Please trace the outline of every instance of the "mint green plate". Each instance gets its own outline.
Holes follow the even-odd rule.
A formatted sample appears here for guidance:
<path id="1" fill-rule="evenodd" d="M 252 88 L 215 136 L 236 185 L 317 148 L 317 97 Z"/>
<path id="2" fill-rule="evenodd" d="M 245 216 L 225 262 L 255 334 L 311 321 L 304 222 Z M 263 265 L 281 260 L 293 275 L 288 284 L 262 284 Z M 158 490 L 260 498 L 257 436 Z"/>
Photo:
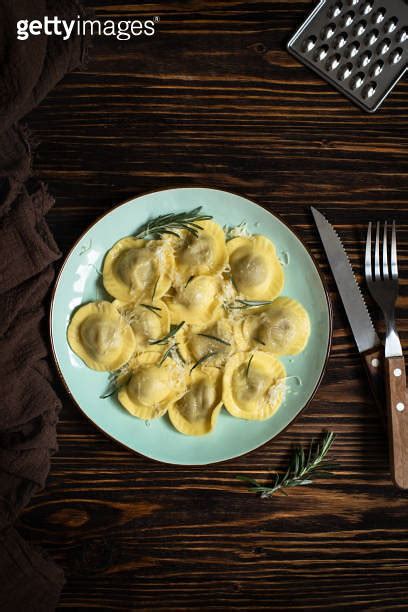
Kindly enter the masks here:
<path id="1" fill-rule="evenodd" d="M 51 307 L 51 339 L 55 359 L 63 381 L 78 406 L 95 425 L 111 437 L 129 448 L 155 460 L 179 465 L 201 465 L 227 460 L 244 454 L 271 440 L 289 425 L 311 400 L 321 380 L 326 364 L 330 347 L 332 323 L 331 310 L 327 292 L 314 262 L 299 238 L 281 221 L 262 207 L 242 197 L 218 190 L 199 188 L 186 188 L 161 191 L 142 196 L 116 207 L 96 222 L 77 242 L 67 257 L 57 280 Z M 283 359 L 289 376 L 299 376 L 303 382 L 301 386 L 294 380 L 288 384 L 290 389 L 285 401 L 274 416 L 263 422 L 244 421 L 232 417 L 223 409 L 214 432 L 204 437 L 186 437 L 171 426 L 167 416 L 148 422 L 137 419 L 124 410 L 114 397 L 104 400 L 99 398 L 107 388 L 108 374 L 91 371 L 70 349 L 65 335 L 72 311 L 82 303 L 106 297 L 102 288 L 99 274 L 105 254 L 118 239 L 136 232 L 139 227 L 149 219 L 165 213 L 190 210 L 201 205 L 205 214 L 211 214 L 220 225 L 236 225 L 246 221 L 250 232 L 263 234 L 273 241 L 282 260 L 286 262 L 285 270 L 286 276 L 284 294 L 297 299 L 305 306 L 311 318 L 312 334 L 306 350 L 299 356 Z"/>

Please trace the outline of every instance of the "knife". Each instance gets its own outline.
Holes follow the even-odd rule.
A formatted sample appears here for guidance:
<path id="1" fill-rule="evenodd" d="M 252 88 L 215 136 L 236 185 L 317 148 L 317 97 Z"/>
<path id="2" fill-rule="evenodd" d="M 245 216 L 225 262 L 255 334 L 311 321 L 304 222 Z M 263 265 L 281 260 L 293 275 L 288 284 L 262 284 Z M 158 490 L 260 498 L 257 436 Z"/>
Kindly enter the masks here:
<path id="1" fill-rule="evenodd" d="M 383 364 L 383 347 L 375 330 L 358 284 L 356 280 L 348 257 L 339 236 L 323 214 L 311 206 L 312 213 L 343 304 L 356 344 L 364 365 L 371 391 L 384 425 L 386 421 Z"/>

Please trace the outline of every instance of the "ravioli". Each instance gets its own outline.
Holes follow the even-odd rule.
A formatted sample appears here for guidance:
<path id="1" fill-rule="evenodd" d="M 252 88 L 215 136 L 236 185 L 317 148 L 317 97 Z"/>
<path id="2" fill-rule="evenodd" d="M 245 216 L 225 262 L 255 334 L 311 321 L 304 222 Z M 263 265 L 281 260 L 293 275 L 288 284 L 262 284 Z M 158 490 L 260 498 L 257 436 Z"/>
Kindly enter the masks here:
<path id="1" fill-rule="evenodd" d="M 112 303 L 105 301 L 101 301 L 88 304 L 79 308 L 75 313 L 72 318 L 67 331 L 67 338 L 72 350 L 82 359 L 89 368 L 99 371 L 115 371 L 127 363 L 135 351 L 136 343 L 132 328 L 121 315 Z"/>
<path id="2" fill-rule="evenodd" d="M 268 353 L 258 352 L 243 352 L 235 354 L 226 365 L 223 381 L 223 402 L 229 413 L 236 417 L 251 420 L 264 420 L 270 418 L 277 410 L 283 401 L 285 393 L 284 381 L 286 374 L 283 364 L 274 356 Z"/>
<path id="3" fill-rule="evenodd" d="M 145 353 L 136 357 L 130 365 L 131 376 L 127 382 L 119 391 L 118 400 L 126 410 L 136 417 L 147 420 L 157 418 L 164 415 L 174 402 L 184 395 L 186 388 L 187 377 L 183 369 L 179 368 L 171 358 L 161 363 L 161 353 Z"/>
<path id="4" fill-rule="evenodd" d="M 248 317 L 243 321 L 242 332 L 250 347 L 256 347 L 262 350 L 279 355 L 294 355 L 303 351 L 309 339 L 311 331 L 310 320 L 308 314 L 302 305 L 294 299 L 282 296 L 278 298 L 270 305 L 259 308 L 255 314 Z"/>
<path id="5" fill-rule="evenodd" d="M 191 324 L 201 325 L 205 323 L 210 323 L 221 317 L 223 313 L 222 306 L 222 296 L 221 279 L 217 277 L 204 275 L 195 277 L 185 286 L 179 288 L 171 298 L 166 298 L 166 302 L 170 312 L 172 323 L 177 324 L 184 322 Z"/>
<path id="6" fill-rule="evenodd" d="M 156 300 L 149 304 L 140 304 L 124 303 L 117 300 L 114 303 L 129 323 L 132 328 L 135 338 L 135 352 L 157 351 L 157 345 L 152 345 L 149 341 L 155 341 L 166 336 L 170 330 L 170 313 L 165 303 L 160 300 Z"/>
<path id="7" fill-rule="evenodd" d="M 210 367 L 203 370 L 196 369 L 191 373 L 188 390 L 177 402 L 173 403 L 168 412 L 170 420 L 174 427 L 183 434 L 198 436 L 210 433 L 214 428 L 222 406 L 222 374 L 218 368 Z"/>
<path id="8" fill-rule="evenodd" d="M 190 232 L 185 230 L 180 233 L 180 241 L 173 242 L 176 249 L 176 276 L 179 280 L 180 284 L 184 283 L 193 276 L 216 274 L 222 271 L 225 267 L 227 263 L 227 254 L 224 231 L 218 224 L 213 221 L 199 221 L 200 230 L 197 237 Z"/>
<path id="9" fill-rule="evenodd" d="M 127 237 L 117 242 L 106 255 L 103 268 L 103 281 L 106 291 L 115 298 L 125 302 L 138 302 L 145 300 L 159 299 L 170 289 L 174 275 L 174 255 L 172 247 L 166 241 L 137 239 L 132 237 Z"/>
<path id="10" fill-rule="evenodd" d="M 227 248 L 232 279 L 239 293 L 247 299 L 258 300 L 274 300 L 282 291 L 284 284 L 284 272 L 276 254 L 276 249 L 272 242 L 265 237 L 257 235 L 255 236 L 234 238 L 227 243 Z"/>
<path id="11" fill-rule="evenodd" d="M 229 356 L 235 351 L 236 345 L 234 326 L 227 318 L 222 318 L 211 325 L 207 325 L 201 326 L 195 325 L 183 330 L 180 336 L 180 342 L 179 346 L 180 352 L 184 360 L 188 363 L 196 363 L 203 359 L 209 354 L 213 354 L 214 356 L 209 363 L 216 366 L 224 365 Z"/>
<path id="12" fill-rule="evenodd" d="M 73 316 L 66 333 L 72 350 L 92 369 L 114 373 L 111 383 L 117 391 L 117 400 L 131 415 L 145 420 L 156 419 L 168 413 L 171 424 L 184 435 L 201 436 L 213 432 L 223 404 L 231 416 L 247 420 L 260 421 L 270 418 L 284 401 L 286 373 L 279 355 L 295 355 L 304 350 L 310 337 L 311 326 L 308 314 L 301 304 L 291 298 L 280 296 L 284 286 L 284 270 L 278 259 L 274 244 L 265 236 L 249 234 L 246 224 L 224 230 L 197 208 L 188 212 L 161 215 L 140 229 L 141 235 L 160 239 L 125 237 L 117 242 L 106 255 L 103 266 L 103 285 L 114 301 L 100 301 L 81 307 Z"/>

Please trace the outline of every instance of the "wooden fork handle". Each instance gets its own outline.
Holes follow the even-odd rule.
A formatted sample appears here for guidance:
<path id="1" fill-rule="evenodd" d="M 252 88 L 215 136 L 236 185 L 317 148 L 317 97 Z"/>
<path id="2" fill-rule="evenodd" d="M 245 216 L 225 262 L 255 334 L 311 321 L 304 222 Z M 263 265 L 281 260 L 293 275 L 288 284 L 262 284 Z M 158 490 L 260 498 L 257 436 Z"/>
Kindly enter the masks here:
<path id="1" fill-rule="evenodd" d="M 372 395 L 375 401 L 376 407 L 385 431 L 387 431 L 387 415 L 384 380 L 384 350 L 382 346 L 378 346 L 361 354 L 367 377 Z"/>
<path id="2" fill-rule="evenodd" d="M 391 474 L 396 485 L 401 489 L 408 489 L 408 405 L 406 389 L 406 374 L 404 357 L 392 357 L 385 359 L 385 373 L 387 402 Z"/>

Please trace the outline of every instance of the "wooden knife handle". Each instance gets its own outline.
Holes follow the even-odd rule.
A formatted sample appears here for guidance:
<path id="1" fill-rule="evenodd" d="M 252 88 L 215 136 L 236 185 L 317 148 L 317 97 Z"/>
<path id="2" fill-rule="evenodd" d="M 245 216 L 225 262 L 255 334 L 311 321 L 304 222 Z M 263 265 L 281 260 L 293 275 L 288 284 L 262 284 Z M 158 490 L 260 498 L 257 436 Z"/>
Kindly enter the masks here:
<path id="1" fill-rule="evenodd" d="M 365 368 L 370 388 L 380 417 L 385 430 L 387 431 L 387 417 L 386 400 L 384 380 L 384 356 L 383 347 L 381 346 L 365 352 L 361 354 Z"/>
<path id="2" fill-rule="evenodd" d="M 388 414 L 391 473 L 395 484 L 401 489 L 408 489 L 408 405 L 406 391 L 406 374 L 404 357 L 392 357 L 385 360 L 385 371 Z"/>

